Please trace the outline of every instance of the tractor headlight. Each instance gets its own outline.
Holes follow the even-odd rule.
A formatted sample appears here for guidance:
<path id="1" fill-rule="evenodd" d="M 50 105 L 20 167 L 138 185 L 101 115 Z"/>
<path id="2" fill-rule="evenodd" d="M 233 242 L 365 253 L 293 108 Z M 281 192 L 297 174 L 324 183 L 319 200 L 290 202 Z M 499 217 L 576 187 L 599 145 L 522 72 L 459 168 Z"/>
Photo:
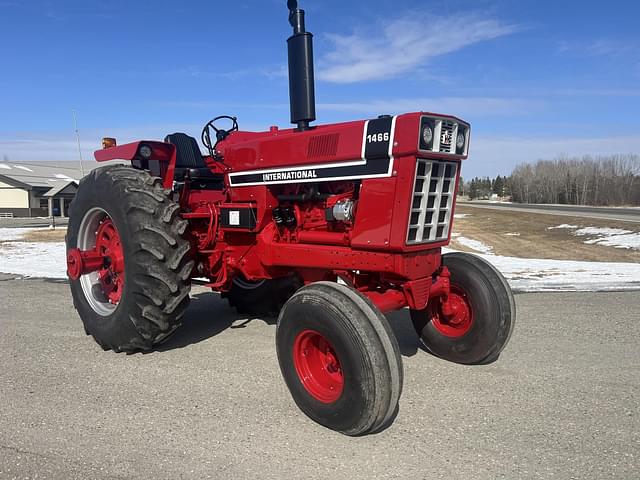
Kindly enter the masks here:
<path id="1" fill-rule="evenodd" d="M 433 131 L 430 125 L 426 125 L 423 129 L 422 135 L 424 143 L 428 145 L 432 143 L 433 139 Z"/>
<path id="2" fill-rule="evenodd" d="M 420 141 L 420 150 L 432 150 L 434 145 L 435 129 L 435 123 L 434 119 L 424 117 L 421 122 Z"/>
<path id="3" fill-rule="evenodd" d="M 460 124 L 458 131 L 456 142 L 456 155 L 463 155 L 465 154 L 467 139 L 468 128 L 464 127 Z"/>
<path id="4" fill-rule="evenodd" d="M 142 158 L 147 159 L 151 157 L 153 152 L 151 147 L 148 145 L 144 144 L 139 147 L 139 154 Z"/>

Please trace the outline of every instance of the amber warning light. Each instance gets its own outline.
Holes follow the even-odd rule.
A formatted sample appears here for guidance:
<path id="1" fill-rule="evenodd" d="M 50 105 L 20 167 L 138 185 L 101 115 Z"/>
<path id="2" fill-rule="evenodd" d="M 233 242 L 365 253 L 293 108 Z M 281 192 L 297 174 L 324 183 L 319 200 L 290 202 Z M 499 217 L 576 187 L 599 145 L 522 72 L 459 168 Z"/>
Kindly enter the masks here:
<path id="1" fill-rule="evenodd" d="M 116 147 L 117 143 L 115 138 L 106 137 L 102 139 L 102 148 L 105 149 Z"/>

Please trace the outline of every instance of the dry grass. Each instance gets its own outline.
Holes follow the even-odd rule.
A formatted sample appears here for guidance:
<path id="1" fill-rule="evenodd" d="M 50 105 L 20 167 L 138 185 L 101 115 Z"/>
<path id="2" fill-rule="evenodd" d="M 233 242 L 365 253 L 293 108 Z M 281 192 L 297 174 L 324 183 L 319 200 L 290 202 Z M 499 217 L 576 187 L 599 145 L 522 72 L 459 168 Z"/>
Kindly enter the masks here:
<path id="1" fill-rule="evenodd" d="M 66 228 L 56 228 L 55 230 L 43 229 L 33 230 L 25 234 L 22 241 L 31 242 L 63 242 L 67 231 Z"/>
<path id="2" fill-rule="evenodd" d="M 640 262 L 640 250 L 623 249 L 599 245 L 588 245 L 583 242 L 590 238 L 572 235 L 571 230 L 563 229 L 547 230 L 550 227 L 567 224 L 583 227 L 603 227 L 618 228 L 638 232 L 640 227 L 633 223 L 578 217 L 562 216 L 514 211 L 476 208 L 458 204 L 456 208 L 456 214 L 466 214 L 470 216 L 454 219 L 453 232 L 465 237 L 480 241 L 493 248 L 493 254 L 524 258 L 621 262 Z M 461 245 L 452 238 L 451 246 L 456 249 L 473 252 L 474 251 Z M 519 234 L 518 236 L 506 234 Z"/>

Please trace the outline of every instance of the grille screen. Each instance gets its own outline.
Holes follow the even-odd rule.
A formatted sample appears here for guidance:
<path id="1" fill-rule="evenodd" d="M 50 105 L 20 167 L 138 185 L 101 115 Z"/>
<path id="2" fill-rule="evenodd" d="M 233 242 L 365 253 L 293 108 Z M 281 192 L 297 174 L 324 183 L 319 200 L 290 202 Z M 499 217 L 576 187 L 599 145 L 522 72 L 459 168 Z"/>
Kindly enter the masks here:
<path id="1" fill-rule="evenodd" d="M 445 153 L 453 153 L 452 150 L 453 145 L 455 142 L 454 138 L 457 133 L 457 125 L 452 122 L 446 121 L 442 121 L 441 125 L 440 142 L 440 152 Z"/>
<path id="2" fill-rule="evenodd" d="M 414 244 L 443 241 L 448 239 L 454 198 L 458 164 L 454 162 L 449 162 L 419 159 L 417 161 L 411 209 L 407 237 L 407 244 Z"/>

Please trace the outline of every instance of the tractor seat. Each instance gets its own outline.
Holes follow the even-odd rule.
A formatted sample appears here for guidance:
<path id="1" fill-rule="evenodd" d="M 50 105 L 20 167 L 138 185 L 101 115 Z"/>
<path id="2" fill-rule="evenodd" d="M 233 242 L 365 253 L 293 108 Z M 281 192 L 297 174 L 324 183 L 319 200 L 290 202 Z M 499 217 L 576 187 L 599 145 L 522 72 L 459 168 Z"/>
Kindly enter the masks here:
<path id="1" fill-rule="evenodd" d="M 165 142 L 176 146 L 176 165 L 174 177 L 175 181 L 183 181 L 188 178 L 192 181 L 191 188 L 221 190 L 223 187 L 223 176 L 212 172 L 206 165 L 196 139 L 183 133 L 176 133 L 165 136 Z"/>

